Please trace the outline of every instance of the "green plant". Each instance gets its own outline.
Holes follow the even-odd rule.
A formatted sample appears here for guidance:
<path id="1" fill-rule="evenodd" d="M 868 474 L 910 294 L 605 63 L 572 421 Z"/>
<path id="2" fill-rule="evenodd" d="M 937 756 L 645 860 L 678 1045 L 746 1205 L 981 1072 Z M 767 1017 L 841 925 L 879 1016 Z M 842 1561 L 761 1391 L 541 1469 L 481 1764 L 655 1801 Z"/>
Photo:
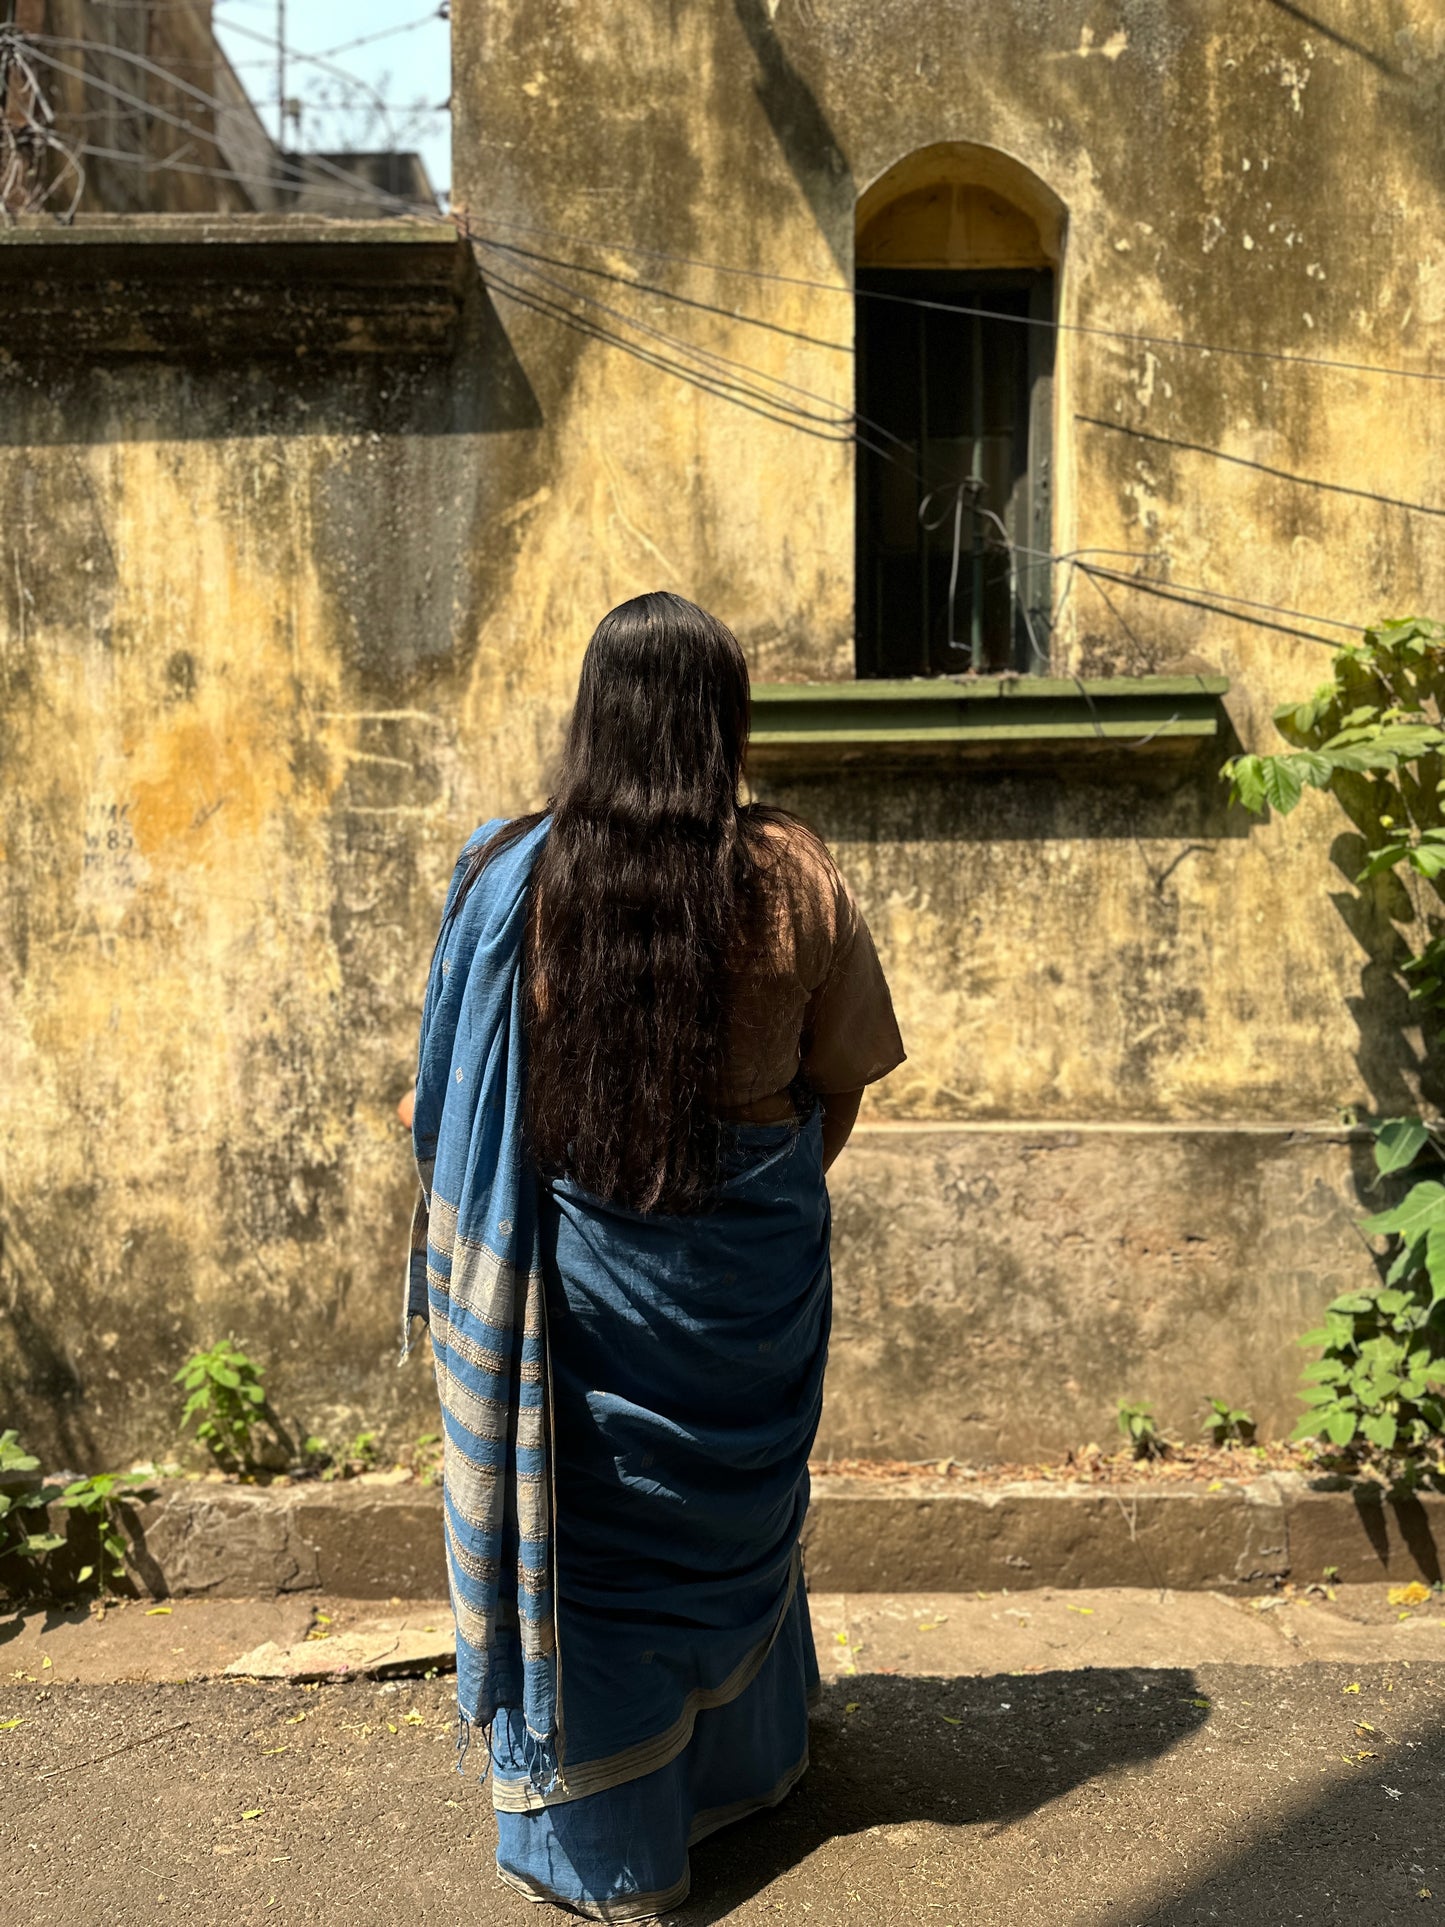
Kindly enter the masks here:
<path id="1" fill-rule="evenodd" d="M 271 1413 L 262 1383 L 265 1370 L 238 1347 L 234 1339 L 223 1339 L 205 1351 L 193 1354 L 173 1377 L 189 1393 L 180 1418 L 182 1428 L 194 1420 L 196 1436 L 224 1471 L 253 1471 L 256 1465 L 256 1431 L 263 1422 L 279 1436 L 279 1427 Z"/>
<path id="2" fill-rule="evenodd" d="M 1354 880 L 1392 936 L 1388 961 L 1430 1042 L 1438 1036 L 1445 1000 L 1445 624 L 1414 619 L 1382 624 L 1336 656 L 1331 679 L 1304 702 L 1276 710 L 1275 724 L 1295 748 L 1275 755 L 1242 755 L 1224 767 L 1235 799 L 1253 811 L 1292 812 L 1308 787 L 1333 793 L 1361 834 L 1365 855 Z M 1381 1287 L 1339 1296 L 1326 1309 L 1324 1325 L 1299 1341 L 1324 1351 L 1306 1370 L 1306 1409 L 1294 1437 L 1323 1438 L 1338 1448 L 1369 1448 L 1408 1459 L 1402 1477 L 1439 1474 L 1438 1448 L 1445 1420 L 1445 1131 L 1420 1115 L 1370 1121 L 1378 1176 L 1407 1182 L 1399 1202 L 1363 1221 L 1362 1231 L 1391 1240 Z"/>
<path id="3" fill-rule="evenodd" d="M 39 1563 L 64 1544 L 64 1538 L 44 1528 L 48 1527 L 47 1508 L 58 1495 L 58 1488 L 30 1482 L 30 1475 L 39 1470 L 40 1461 L 21 1447 L 15 1430 L 0 1431 L 0 1518 L 0 1556 Z"/>
<path id="4" fill-rule="evenodd" d="M 1210 1413 L 1203 1428 L 1216 1446 L 1232 1444 L 1250 1445 L 1255 1441 L 1256 1423 L 1248 1411 L 1230 1406 L 1227 1401 L 1212 1397 L 1208 1402 Z"/>
<path id="5" fill-rule="evenodd" d="M 31 1531 L 21 1514 L 39 1512 L 48 1529 L 49 1507 L 80 1514 L 91 1522 L 98 1544 L 98 1564 L 81 1565 L 72 1583 L 82 1588 L 99 1573 L 101 1587 L 117 1584 L 126 1574 L 128 1548 L 122 1528 L 122 1506 L 155 1497 L 154 1489 L 131 1475 L 116 1473 L 88 1475 L 64 1485 L 30 1482 L 28 1475 L 38 1471 L 41 1461 L 20 1447 L 14 1430 L 0 1433 L 0 1480 L 8 1482 L 0 1490 L 0 1553 L 35 1563 L 36 1591 L 47 1590 L 53 1582 L 49 1557 L 67 1544 L 66 1537 L 51 1530 Z"/>
<path id="6" fill-rule="evenodd" d="M 1152 1410 L 1145 1405 L 1119 1400 L 1117 1410 L 1117 1422 L 1119 1430 L 1130 1443 L 1136 1460 L 1166 1456 L 1168 1446 L 1158 1427 Z"/>
<path id="7" fill-rule="evenodd" d="M 302 1471 L 325 1482 L 332 1482 L 352 1478 L 376 1469 L 379 1453 L 377 1437 L 374 1431 L 364 1430 L 357 1433 L 349 1443 L 341 1447 L 334 1447 L 323 1437 L 311 1434 L 305 1439 L 302 1450 Z"/>
<path id="8" fill-rule="evenodd" d="M 98 1538 L 99 1575 L 102 1588 L 117 1584 L 126 1578 L 128 1549 L 122 1526 L 121 1507 L 128 1503 L 143 1503 L 157 1496 L 154 1488 L 125 1474 L 93 1474 L 70 1483 L 56 1495 L 55 1503 L 64 1509 L 81 1514 L 92 1521 Z M 95 1576 L 97 1568 L 87 1563 L 76 1573 L 76 1583 L 82 1587 Z"/>
<path id="9" fill-rule="evenodd" d="M 443 1472 L 444 1443 L 441 1434 L 428 1433 L 419 1436 L 408 1456 L 409 1467 L 422 1484 L 431 1485 L 440 1482 Z"/>

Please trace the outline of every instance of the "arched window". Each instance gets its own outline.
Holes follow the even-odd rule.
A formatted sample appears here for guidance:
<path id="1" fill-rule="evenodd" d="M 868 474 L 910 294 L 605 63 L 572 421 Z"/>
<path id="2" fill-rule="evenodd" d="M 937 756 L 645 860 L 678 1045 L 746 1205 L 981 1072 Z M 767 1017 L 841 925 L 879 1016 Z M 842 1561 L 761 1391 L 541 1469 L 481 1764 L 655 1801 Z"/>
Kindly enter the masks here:
<path id="1" fill-rule="evenodd" d="M 920 149 L 890 169 L 859 199 L 856 244 L 856 407 L 860 418 L 857 472 L 857 673 L 866 677 L 1047 669 L 1051 513 L 1051 430 L 1054 333 L 1053 322 L 1064 225 L 1064 206 L 1026 167 L 995 150 L 960 142 Z"/>

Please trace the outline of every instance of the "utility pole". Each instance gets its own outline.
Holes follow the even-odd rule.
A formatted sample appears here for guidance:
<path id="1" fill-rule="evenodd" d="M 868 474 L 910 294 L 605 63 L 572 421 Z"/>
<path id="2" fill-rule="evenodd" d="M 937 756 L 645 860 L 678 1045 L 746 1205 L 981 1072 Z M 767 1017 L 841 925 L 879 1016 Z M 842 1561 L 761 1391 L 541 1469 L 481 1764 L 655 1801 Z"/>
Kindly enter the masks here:
<path id="1" fill-rule="evenodd" d="M 286 15 L 285 0 L 277 0 L 277 46 L 276 69 L 277 119 L 277 148 L 284 153 L 286 148 Z"/>

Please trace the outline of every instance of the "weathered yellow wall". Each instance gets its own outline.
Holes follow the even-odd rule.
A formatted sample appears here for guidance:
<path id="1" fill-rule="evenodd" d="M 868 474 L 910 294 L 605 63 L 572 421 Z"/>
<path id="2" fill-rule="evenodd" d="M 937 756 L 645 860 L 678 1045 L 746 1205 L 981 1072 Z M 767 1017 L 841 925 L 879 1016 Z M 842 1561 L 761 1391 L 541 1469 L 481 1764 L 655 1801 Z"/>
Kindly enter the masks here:
<path id="1" fill-rule="evenodd" d="M 314 1430 L 429 1428 L 425 1372 L 393 1373 L 388 1356 L 409 1186 L 391 1105 L 408 1080 L 418 997 L 444 876 L 474 822 L 539 801 L 589 631 L 607 606 L 650 586 L 677 587 L 733 623 L 760 678 L 852 673 L 852 466 L 849 447 L 771 423 L 495 291 L 507 338 L 473 328 L 453 365 L 50 370 L 1 365 L 0 564 L 6 735 L 0 1044 L 16 1095 L 0 1128 L 6 1233 L 0 1348 L 6 1408 L 77 1461 L 164 1446 L 174 1405 L 165 1379 L 189 1345 L 231 1327 L 273 1360 L 285 1408 Z M 1228 1129 L 1168 1137 L 1168 1195 L 1197 1198 L 1196 1214 L 1164 1210 L 1157 1126 L 1327 1123 L 1344 1102 L 1397 1111 L 1411 1101 L 1426 1044 L 1378 989 L 1385 920 L 1353 911 L 1351 840 L 1320 798 L 1281 824 L 1227 812 L 1215 774 L 1083 781 L 1042 763 L 1011 775 L 927 772 L 774 786 L 830 834 L 863 897 L 891 975 L 911 1062 L 870 1098 L 859 1151 L 838 1170 L 839 1323 L 827 1440 L 833 1450 L 1020 1452 L 1104 1428 L 1115 1396 L 1155 1397 L 1175 1424 L 1208 1391 L 1285 1420 L 1298 1359 L 1285 1339 L 1341 1279 L 1368 1270 L 1347 1224 L 1358 1186 L 1348 1146 L 1283 1138 L 1258 1184 Z M 1425 369 L 1445 297 L 1438 237 L 1445 23 L 1426 0 L 1354 8 L 1328 32 L 1270 4 L 890 6 L 723 0 L 692 7 L 457 4 L 455 184 L 477 231 L 763 318 L 815 342 L 479 247 L 480 265 L 612 325 L 582 294 L 812 392 L 822 412 L 851 406 L 849 298 L 631 254 L 609 242 L 844 286 L 858 194 L 911 149 L 944 139 L 992 144 L 1029 166 L 1068 206 L 1063 318 L 1076 324 Z M 1066 334 L 1059 353 L 1057 546 L 1166 552 L 1171 579 L 1348 620 L 1445 607 L 1432 448 L 1445 428 L 1445 387 Z M 1267 747 L 1271 705 L 1320 678 L 1326 650 L 1277 629 L 1108 585 L 1129 627 L 1077 576 L 1062 611 L 1060 661 L 1095 674 L 1202 659 L 1228 673 L 1238 738 Z M 985 1126 L 1116 1126 L 1061 1163 Z M 1111 1191 L 1128 1234 L 1110 1237 L 1094 1206 Z"/>

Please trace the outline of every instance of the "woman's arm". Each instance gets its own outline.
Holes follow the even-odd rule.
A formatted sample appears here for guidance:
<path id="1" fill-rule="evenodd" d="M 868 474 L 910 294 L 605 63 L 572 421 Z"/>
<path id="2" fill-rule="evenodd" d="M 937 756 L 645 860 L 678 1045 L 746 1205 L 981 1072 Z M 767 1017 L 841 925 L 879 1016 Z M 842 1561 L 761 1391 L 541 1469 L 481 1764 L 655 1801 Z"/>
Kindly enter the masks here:
<path id="1" fill-rule="evenodd" d="M 820 1095 L 819 1101 L 822 1110 L 823 1168 L 825 1172 L 831 1167 L 847 1143 L 857 1118 L 863 1092 L 859 1089 L 853 1091 Z"/>
<path id="2" fill-rule="evenodd" d="M 412 1125 L 416 1092 L 414 1085 L 399 1101 L 396 1108 L 398 1117 L 403 1126 L 409 1130 Z"/>

